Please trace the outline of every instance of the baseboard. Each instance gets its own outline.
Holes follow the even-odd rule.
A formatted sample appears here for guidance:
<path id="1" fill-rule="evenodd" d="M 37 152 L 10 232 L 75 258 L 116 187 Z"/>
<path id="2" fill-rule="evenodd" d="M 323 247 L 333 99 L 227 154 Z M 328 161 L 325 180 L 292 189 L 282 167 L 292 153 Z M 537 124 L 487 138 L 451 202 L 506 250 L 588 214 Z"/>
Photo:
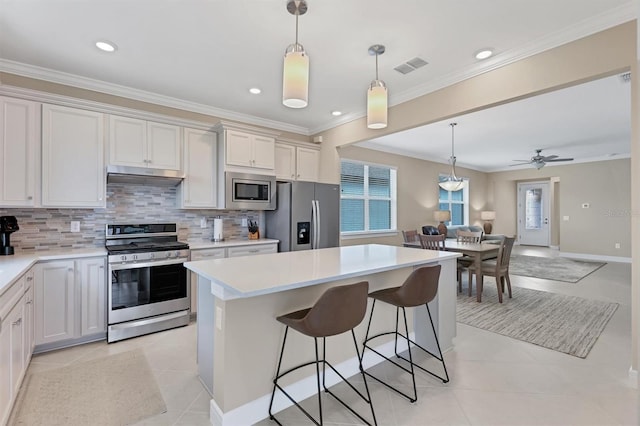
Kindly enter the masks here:
<path id="1" fill-rule="evenodd" d="M 554 250 L 559 250 L 559 246 L 555 245 L 552 245 L 548 247 L 551 249 Z"/>
<path id="2" fill-rule="evenodd" d="M 213 398 L 210 402 L 210 421 L 215 426 L 237 426 L 254 424 L 268 417 L 268 410 L 271 398 L 270 393 L 225 413 L 217 404 Z M 295 396 L 297 400 L 301 401 L 317 393 L 317 385 L 315 373 L 285 387 L 286 392 Z M 359 373 L 359 366 L 356 356 L 340 363 L 335 366 L 337 370 L 347 378 Z M 273 413 L 277 413 L 293 405 L 293 403 L 279 392 L 274 400 Z M 363 360 L 363 367 L 367 369 L 383 361 L 381 357 L 368 350 Z M 394 340 L 374 348 L 379 352 L 390 357 L 394 355 Z M 329 370 L 326 379 L 327 386 L 333 386 L 341 380 L 336 374 Z M 410 333 L 410 338 L 415 339 L 414 333 Z"/>
<path id="3" fill-rule="evenodd" d="M 632 261 L 630 257 L 612 256 L 601 255 L 587 254 L 567 252 L 559 252 L 559 257 L 565 257 L 569 258 L 589 260 L 609 262 L 627 263 L 631 263 Z"/>

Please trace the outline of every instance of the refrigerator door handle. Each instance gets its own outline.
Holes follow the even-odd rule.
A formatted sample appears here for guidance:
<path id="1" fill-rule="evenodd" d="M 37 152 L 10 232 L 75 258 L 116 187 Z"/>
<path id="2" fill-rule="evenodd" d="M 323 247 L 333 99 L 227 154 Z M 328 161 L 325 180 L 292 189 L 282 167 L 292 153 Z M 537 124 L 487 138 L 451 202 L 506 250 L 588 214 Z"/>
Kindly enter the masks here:
<path id="1" fill-rule="evenodd" d="M 312 205 L 311 226 L 312 237 L 311 240 L 311 249 L 315 249 L 316 247 L 316 238 L 317 234 L 316 230 L 317 214 L 316 200 L 312 200 Z"/>
<path id="2" fill-rule="evenodd" d="M 320 207 L 319 200 L 315 200 L 316 206 L 316 216 L 315 220 L 316 232 L 316 238 L 315 236 L 316 244 L 316 248 L 320 248 L 321 223 L 321 211 Z"/>

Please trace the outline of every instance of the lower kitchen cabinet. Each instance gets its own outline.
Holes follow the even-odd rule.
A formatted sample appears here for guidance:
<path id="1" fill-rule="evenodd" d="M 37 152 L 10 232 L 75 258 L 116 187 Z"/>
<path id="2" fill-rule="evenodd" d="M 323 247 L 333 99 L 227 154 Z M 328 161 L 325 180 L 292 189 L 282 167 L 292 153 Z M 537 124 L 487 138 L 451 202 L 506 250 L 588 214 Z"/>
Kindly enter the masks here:
<path id="1" fill-rule="evenodd" d="M 32 272 L 30 271 L 19 278 L 0 298 L 0 424 L 5 424 L 8 420 L 12 406 L 15 401 L 32 353 L 33 345 L 33 301 Z"/>
<path id="2" fill-rule="evenodd" d="M 106 286 L 105 257 L 87 258 L 39 263 L 35 268 L 35 335 L 36 351 L 47 350 L 98 339 L 103 339 L 106 334 Z"/>

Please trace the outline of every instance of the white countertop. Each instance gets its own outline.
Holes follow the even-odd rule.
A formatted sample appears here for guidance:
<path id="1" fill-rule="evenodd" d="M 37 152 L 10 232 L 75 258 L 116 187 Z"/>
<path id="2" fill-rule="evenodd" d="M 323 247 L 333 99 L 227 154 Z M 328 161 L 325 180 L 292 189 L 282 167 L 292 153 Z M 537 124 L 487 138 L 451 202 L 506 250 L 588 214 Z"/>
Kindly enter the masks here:
<path id="1" fill-rule="evenodd" d="M 38 261 L 46 261 L 76 258 L 106 256 L 107 252 L 104 248 L 96 247 L 98 248 L 80 249 L 70 249 L 57 251 L 33 252 L 26 254 L 19 253 L 9 256 L 0 256 L 0 295 L 19 277 Z"/>
<path id="2" fill-rule="evenodd" d="M 263 295 L 323 283 L 406 267 L 438 262 L 437 261 L 459 257 L 458 253 L 417 249 L 393 246 L 372 244 L 321 249 L 257 255 L 256 256 L 195 261 L 185 263 L 186 267 L 211 281 L 213 285 L 212 290 L 216 296 L 225 299 Z"/>
<path id="3" fill-rule="evenodd" d="M 239 239 L 233 240 L 227 240 L 219 242 L 215 242 L 211 241 L 207 242 L 189 242 L 189 247 L 191 250 L 195 250 L 215 248 L 221 248 L 241 246 L 257 245 L 270 244 L 278 243 L 280 241 L 276 239 L 271 239 L 263 238 L 265 239 L 251 240 L 243 240 Z"/>

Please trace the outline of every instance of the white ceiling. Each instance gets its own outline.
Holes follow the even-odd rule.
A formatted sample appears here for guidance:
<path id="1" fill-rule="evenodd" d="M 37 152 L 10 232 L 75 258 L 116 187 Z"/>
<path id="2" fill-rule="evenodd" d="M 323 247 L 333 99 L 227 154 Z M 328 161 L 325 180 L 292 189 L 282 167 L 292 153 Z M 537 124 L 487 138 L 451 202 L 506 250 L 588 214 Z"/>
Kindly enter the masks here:
<path id="1" fill-rule="evenodd" d="M 375 60 L 366 52 L 371 44 L 385 44 L 387 51 L 380 58 L 380 77 L 388 84 L 391 104 L 397 104 L 496 67 L 635 18 L 634 0 L 492 0 L 486 3 L 475 0 L 309 0 L 309 11 L 300 18 L 299 39 L 308 53 L 311 61 L 309 107 L 296 111 L 281 104 L 282 60 L 285 48 L 295 40 L 295 18 L 286 11 L 286 0 L 0 0 L 0 70 L 270 127 L 310 135 L 365 115 L 366 88 L 375 75 Z M 536 148 L 545 148 L 543 155 L 596 156 L 628 152 L 628 110 L 618 106 L 629 98 L 613 99 L 612 92 L 621 93 L 613 78 L 611 83 L 601 82 L 575 89 L 567 95 L 555 94 L 572 107 L 560 111 L 553 99 L 552 107 L 535 105 L 543 97 L 457 118 L 456 151 L 460 164 L 484 170 L 500 169 L 513 158 L 528 159 Z M 391 142 L 413 155 L 443 161 L 450 155 L 450 131 L 447 123 L 437 123 L 427 128 L 375 141 L 378 145 Z M 393 68 L 418 55 L 430 64 L 404 76 Z M 105 54 L 93 46 L 101 38 L 117 43 L 117 53 Z M 496 56 L 484 61 L 475 60 L 474 53 L 485 46 L 495 48 Z M 423 131 L 427 133 L 418 136 L 423 146 L 420 153 L 411 135 Z M 250 95 L 249 87 L 261 87 L 262 95 Z M 329 113 L 339 109 L 345 115 L 335 118 Z M 492 152 L 492 156 L 477 156 L 482 152 Z M 595 122 L 606 113 L 608 119 Z"/>

